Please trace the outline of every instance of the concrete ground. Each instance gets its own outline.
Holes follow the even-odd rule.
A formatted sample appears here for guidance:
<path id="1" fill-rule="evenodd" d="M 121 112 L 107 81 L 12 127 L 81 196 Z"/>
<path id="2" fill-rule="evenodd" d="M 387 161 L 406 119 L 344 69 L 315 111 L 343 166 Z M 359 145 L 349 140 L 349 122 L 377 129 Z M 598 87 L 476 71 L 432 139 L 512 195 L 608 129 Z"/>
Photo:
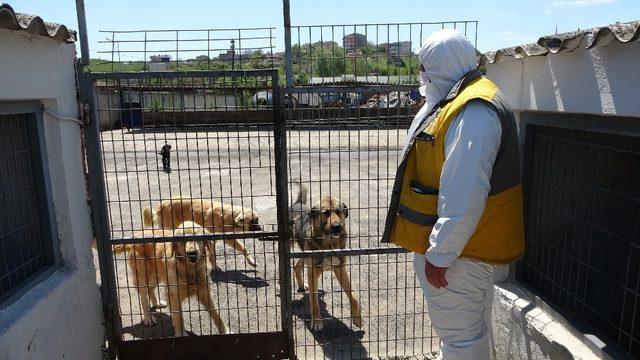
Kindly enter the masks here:
<path id="1" fill-rule="evenodd" d="M 255 209 L 267 231 L 275 231 L 276 203 L 273 136 L 270 130 L 232 131 L 194 130 L 141 131 L 115 130 L 102 133 L 104 166 L 113 238 L 136 236 L 141 227 L 141 208 L 154 206 L 161 200 L 180 195 L 217 200 Z M 349 302 L 331 272 L 326 272 L 321 279 L 320 303 L 325 326 L 323 331 L 313 332 L 309 326 L 308 295 L 294 292 L 292 305 L 297 353 L 299 358 L 429 358 L 438 348 L 437 339 L 432 332 L 424 301 L 414 276 L 410 254 L 353 256 L 349 258 L 349 271 L 354 290 L 360 302 L 364 323 L 360 329 L 350 322 Z M 314 130 L 288 130 L 288 169 L 290 199 L 296 195 L 298 182 L 310 188 L 311 203 L 330 194 L 343 200 L 349 208 L 350 248 L 381 248 L 386 246 L 379 243 L 399 152 L 406 130 L 335 130 L 330 132 Z M 280 298 L 276 294 L 278 256 L 275 242 L 246 239 L 245 243 L 256 258 L 258 268 L 253 268 L 231 249 L 218 244 L 218 263 L 223 271 L 211 273 L 210 288 L 222 317 L 234 333 L 277 331 L 281 328 Z M 142 326 L 138 294 L 129 278 L 130 270 L 121 255 L 115 261 L 122 328 L 125 339 L 173 336 L 168 309 L 157 309 L 153 314 L 158 324 L 152 327 Z M 206 311 L 193 299 L 183 304 L 186 329 L 195 335 L 217 333 Z M 166 143 L 172 145 L 171 172 L 164 172 L 158 151 Z M 160 298 L 166 299 L 165 288 L 159 291 Z"/>

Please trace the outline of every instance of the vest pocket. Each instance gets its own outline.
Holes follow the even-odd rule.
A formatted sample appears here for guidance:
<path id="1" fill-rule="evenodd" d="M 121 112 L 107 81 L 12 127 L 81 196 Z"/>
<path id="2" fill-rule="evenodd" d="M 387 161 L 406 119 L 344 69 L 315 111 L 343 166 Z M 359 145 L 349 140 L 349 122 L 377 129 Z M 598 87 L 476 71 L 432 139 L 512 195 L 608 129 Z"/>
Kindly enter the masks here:
<path id="1" fill-rule="evenodd" d="M 428 238 L 431 232 L 432 228 L 438 220 L 437 211 L 437 203 L 438 195 L 427 195 L 412 190 L 403 195 L 397 210 L 396 217 L 392 233 L 392 242 L 411 251 L 424 253 L 428 247 Z"/>

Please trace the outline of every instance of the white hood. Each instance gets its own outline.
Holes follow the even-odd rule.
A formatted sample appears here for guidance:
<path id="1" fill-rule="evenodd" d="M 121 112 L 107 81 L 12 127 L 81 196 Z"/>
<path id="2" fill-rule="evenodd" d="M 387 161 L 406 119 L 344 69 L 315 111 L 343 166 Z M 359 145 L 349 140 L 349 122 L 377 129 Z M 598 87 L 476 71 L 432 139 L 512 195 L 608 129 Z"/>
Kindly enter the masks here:
<path id="1" fill-rule="evenodd" d="M 403 151 L 403 157 L 408 147 L 408 141 L 414 134 L 419 124 L 438 102 L 444 98 L 455 84 L 467 73 L 477 68 L 477 61 L 475 47 L 458 30 L 444 29 L 431 34 L 425 41 L 419 52 L 419 59 L 425 70 L 421 75 L 420 94 L 425 97 L 426 102 L 414 119 L 409 129 L 408 136 Z"/>

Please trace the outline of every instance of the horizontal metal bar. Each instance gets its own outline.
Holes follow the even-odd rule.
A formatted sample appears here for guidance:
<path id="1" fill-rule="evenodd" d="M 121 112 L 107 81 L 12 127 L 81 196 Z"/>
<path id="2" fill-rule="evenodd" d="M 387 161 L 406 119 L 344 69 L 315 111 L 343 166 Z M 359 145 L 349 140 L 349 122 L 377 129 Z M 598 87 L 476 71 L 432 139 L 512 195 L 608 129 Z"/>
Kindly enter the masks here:
<path id="1" fill-rule="evenodd" d="M 206 29 L 160 29 L 138 30 L 99 30 L 100 33 L 141 33 L 172 32 L 192 32 L 207 31 L 211 32 L 222 31 L 239 31 L 268 30 L 275 30 L 275 27 L 256 27 L 254 28 L 224 28 L 212 29 L 214 28 Z"/>
<path id="2" fill-rule="evenodd" d="M 259 70 L 203 70 L 181 71 L 159 72 L 108 72 L 88 73 L 87 75 L 91 80 L 126 79 L 170 78 L 187 78 L 191 77 L 198 78 L 242 77 L 268 77 L 278 70 L 272 69 L 261 69 Z"/>
<path id="3" fill-rule="evenodd" d="M 119 359 L 123 360 L 132 359 L 151 358 L 159 360 L 164 359 L 196 359 L 224 357 L 226 359 L 246 359 L 250 358 L 271 359 L 283 359 L 288 357 L 286 352 L 287 338 L 285 332 L 272 332 L 270 333 L 258 333 L 188 336 L 183 337 L 124 341 L 119 341 Z"/>
<path id="4" fill-rule="evenodd" d="M 287 92 L 292 93 L 332 93 L 355 92 L 383 92 L 406 91 L 416 90 L 419 84 L 411 85 L 364 85 L 348 86 L 330 86 L 326 85 L 316 86 L 296 86 L 286 90 Z M 371 80 L 375 80 L 375 76 L 371 76 Z M 380 76 L 379 78 L 384 78 L 384 76 Z"/>
<path id="5" fill-rule="evenodd" d="M 367 26 L 382 26 L 423 25 L 461 24 L 467 23 L 469 24 L 478 23 L 478 20 L 455 20 L 451 21 L 429 22 L 413 22 L 391 23 L 371 23 L 349 24 L 329 24 L 307 25 L 292 25 L 291 28 L 303 28 L 326 27 L 345 27 L 349 28 Z"/>
<path id="6" fill-rule="evenodd" d="M 207 42 L 224 41 L 237 40 L 237 39 L 245 41 L 246 40 L 258 40 L 273 39 L 273 37 L 267 36 L 252 36 L 248 37 L 221 38 L 200 38 L 178 39 L 174 38 L 170 39 L 153 39 L 143 40 L 145 39 L 137 40 L 101 40 L 97 43 L 149 43 L 172 42 L 201 42 L 209 41 Z"/>
<path id="7" fill-rule="evenodd" d="M 279 234 L 276 232 L 247 232 L 245 233 L 218 233 L 203 235 L 188 235 L 184 236 L 180 235 L 172 236 L 134 237 L 129 237 L 112 239 L 108 242 L 113 245 L 120 244 L 129 244 L 152 243 L 172 242 L 201 241 L 240 239 L 270 238 Z"/>
<path id="8" fill-rule="evenodd" d="M 323 250 L 307 250 L 291 252 L 290 254 L 290 258 L 319 258 L 333 256 L 347 256 L 370 255 L 398 254 L 411 252 L 409 250 L 399 247 L 386 247 L 382 248 L 357 248 L 345 249 Z"/>
<path id="9" fill-rule="evenodd" d="M 169 53 L 169 54 L 178 52 L 179 53 L 194 52 L 215 51 L 226 51 L 230 49 L 226 48 L 214 48 L 208 49 L 204 48 L 198 49 L 173 49 L 159 49 L 153 50 L 153 53 Z M 130 53 L 151 53 L 151 50 L 102 50 L 97 53 L 123 53 L 121 54 Z M 238 47 L 236 51 L 241 50 L 251 50 L 272 49 L 276 46 L 263 46 L 261 47 Z M 245 55 L 237 54 L 236 56 L 245 58 L 250 58 L 250 55 Z M 172 62 L 179 61 L 183 61 L 181 60 L 172 60 Z"/>

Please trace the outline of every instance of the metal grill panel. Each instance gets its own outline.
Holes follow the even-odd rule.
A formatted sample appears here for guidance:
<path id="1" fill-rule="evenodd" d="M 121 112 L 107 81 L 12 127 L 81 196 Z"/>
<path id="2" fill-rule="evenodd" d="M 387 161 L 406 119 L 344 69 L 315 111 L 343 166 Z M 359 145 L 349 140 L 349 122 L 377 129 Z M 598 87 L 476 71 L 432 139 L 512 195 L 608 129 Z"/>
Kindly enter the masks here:
<path id="1" fill-rule="evenodd" d="M 527 155 L 524 162 L 529 168 L 525 178 L 527 202 L 527 246 L 525 258 L 521 261 L 518 277 L 533 287 L 570 315 L 578 318 L 597 328 L 601 333 L 619 345 L 626 354 L 640 356 L 640 324 L 637 320 L 640 309 L 640 249 L 637 236 L 640 222 L 640 196 L 637 185 L 640 181 L 640 173 L 636 165 L 640 160 L 640 139 L 635 137 L 531 125 L 527 129 Z"/>
<path id="2" fill-rule="evenodd" d="M 34 128 L 28 124 L 33 121 L 32 114 L 0 115 L 0 299 L 5 298 L 9 293 L 52 262 L 53 256 L 45 241 L 41 228 L 41 208 L 38 197 L 41 191 L 36 174 L 36 163 L 34 157 L 38 150 L 30 132 Z"/>
<path id="3" fill-rule="evenodd" d="M 294 323 L 296 352 L 300 358 L 379 358 L 414 356 L 418 357 L 431 356 L 438 351 L 439 341 L 432 329 L 423 296 L 415 277 L 412 262 L 412 255 L 395 246 L 380 243 L 396 170 L 407 129 L 417 108 L 412 102 L 399 103 L 394 107 L 383 108 L 366 106 L 370 98 L 387 99 L 406 97 L 411 87 L 381 85 L 355 86 L 293 87 L 289 94 L 293 97 L 352 99 L 337 106 L 295 107 L 286 111 L 288 134 L 287 148 L 290 206 L 296 201 L 298 190 L 301 185 L 308 189 L 308 206 L 318 206 L 323 198 L 335 197 L 348 208 L 348 217 L 343 221 L 348 228 L 345 247 L 332 246 L 302 250 L 297 244 L 291 255 Z M 313 288 L 305 293 L 296 293 L 295 268 L 299 261 L 306 262 L 303 272 L 305 281 L 312 268 L 308 263 L 317 259 L 325 260 L 330 256 L 346 256 L 346 263 L 343 267 L 359 306 L 362 319 L 361 328 L 352 318 L 349 298 L 332 270 L 326 270 L 318 279 L 318 302 L 323 329 L 319 332 L 313 328 L 310 303 L 314 293 Z"/>
<path id="4" fill-rule="evenodd" d="M 114 277 L 113 294 L 118 307 L 116 330 L 124 341 L 143 339 L 164 339 L 180 335 L 173 331 L 172 319 L 181 315 L 187 335 L 216 335 L 220 330 L 209 310 L 196 298 L 201 290 L 211 295 L 213 305 L 231 332 L 238 334 L 273 334 L 282 339 L 281 302 L 274 285 L 278 282 L 280 250 L 273 238 L 278 235 L 278 214 L 276 196 L 276 158 L 274 154 L 277 111 L 271 103 L 260 102 L 255 95 L 261 93 L 273 95 L 272 89 L 278 85 L 275 71 L 203 72 L 107 73 L 90 75 L 101 149 L 108 223 L 108 243 L 111 250 Z M 146 265 L 187 259 L 185 254 L 164 252 L 159 255 L 142 249 L 146 246 L 161 248 L 189 244 L 191 240 L 205 240 L 216 248 L 216 270 L 208 258 L 211 248 L 200 254 L 206 275 L 194 275 L 202 287 L 194 290 L 191 297 L 181 303 L 181 310 L 162 308 L 151 309 L 151 317 L 156 324 L 144 324 L 146 291 L 150 291 L 161 301 L 171 304 L 171 283 L 161 283 L 156 287 L 143 279 L 168 277 L 170 270 Z M 143 211 L 150 208 L 154 212 L 160 204 L 178 198 L 193 200 L 197 204 L 220 203 L 222 210 L 232 214 L 220 228 L 216 222 L 202 224 L 213 233 L 186 237 L 172 228 L 179 227 L 170 221 L 144 225 Z M 235 241 L 246 249 L 247 255 L 224 245 L 224 241 Z M 165 167 L 163 149 L 164 145 L 171 145 L 169 166 Z M 263 227 L 259 231 L 249 226 L 254 219 Z M 185 213 L 170 210 L 169 214 L 184 219 Z"/>

